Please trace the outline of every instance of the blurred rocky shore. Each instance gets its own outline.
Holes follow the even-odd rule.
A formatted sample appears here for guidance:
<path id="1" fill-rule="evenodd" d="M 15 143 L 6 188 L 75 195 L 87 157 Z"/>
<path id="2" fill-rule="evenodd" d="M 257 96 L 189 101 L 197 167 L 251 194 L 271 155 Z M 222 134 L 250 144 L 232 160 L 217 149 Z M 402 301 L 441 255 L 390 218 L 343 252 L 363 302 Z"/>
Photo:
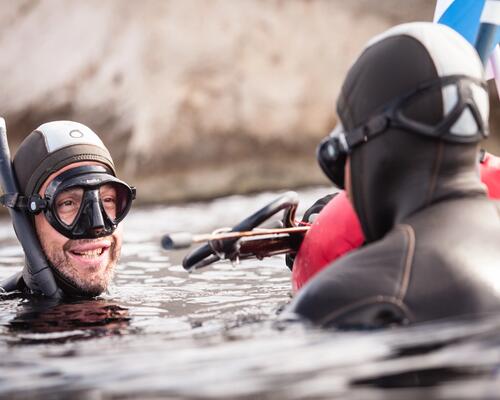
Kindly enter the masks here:
<path id="1" fill-rule="evenodd" d="M 13 150 L 29 132 L 41 123 L 56 119 L 72 119 L 85 123 L 99 133 L 115 157 L 121 176 L 137 186 L 143 203 L 209 198 L 226 194 L 295 187 L 326 182 L 315 162 L 315 146 L 335 123 L 335 100 L 345 72 L 371 36 L 401 22 L 432 19 L 435 0 L 355 0 L 145 0 L 141 1 L 101 0 L 72 1 L 62 0 L 3 0 L 0 12 L 0 73 L 3 78 L 0 100 L 1 114 L 6 120 Z"/>

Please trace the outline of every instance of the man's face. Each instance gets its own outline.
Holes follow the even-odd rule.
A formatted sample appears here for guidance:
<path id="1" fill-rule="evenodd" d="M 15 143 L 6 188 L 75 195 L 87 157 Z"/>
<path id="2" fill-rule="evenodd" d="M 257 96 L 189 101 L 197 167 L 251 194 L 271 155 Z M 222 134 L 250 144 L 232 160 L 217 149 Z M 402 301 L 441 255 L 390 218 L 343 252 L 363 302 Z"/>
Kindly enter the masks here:
<path id="1" fill-rule="evenodd" d="M 71 283 L 80 290 L 90 293 L 101 293 L 106 290 L 113 277 L 115 268 L 119 258 L 122 242 L 122 229 L 121 224 L 111 235 L 95 239 L 87 239 L 71 240 L 61 234 L 52 227 L 42 212 L 35 216 L 35 227 L 44 252 L 52 266 Z M 47 187 L 54 178 L 63 172 L 76 167 L 86 165 L 101 165 L 95 162 L 79 162 L 67 166 L 49 176 L 42 186 L 39 193 L 43 197 Z M 69 200 L 60 207 L 68 207 Z"/>

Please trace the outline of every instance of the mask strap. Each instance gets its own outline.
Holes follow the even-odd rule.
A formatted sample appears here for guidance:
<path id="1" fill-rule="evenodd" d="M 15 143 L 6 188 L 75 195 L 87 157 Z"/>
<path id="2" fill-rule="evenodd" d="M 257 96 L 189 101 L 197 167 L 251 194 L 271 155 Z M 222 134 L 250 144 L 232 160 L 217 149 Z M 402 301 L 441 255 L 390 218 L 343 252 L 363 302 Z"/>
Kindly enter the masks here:
<path id="1" fill-rule="evenodd" d="M 1 205 L 7 208 L 18 210 L 26 210 L 33 214 L 37 214 L 46 209 L 47 207 L 47 201 L 43 199 L 38 195 L 28 196 L 24 196 L 18 193 L 8 193 L 0 196 L 0 205 Z"/>
<path id="2" fill-rule="evenodd" d="M 359 127 L 345 135 L 347 143 L 349 150 L 361 143 L 366 142 L 375 136 L 385 131 L 389 125 L 390 121 L 388 117 L 384 114 L 380 114 L 370 119 L 365 125 Z"/>
<path id="3" fill-rule="evenodd" d="M 0 196 L 0 204 L 5 207 L 7 208 L 16 209 L 26 208 L 26 198 L 18 193 L 6 193 Z"/>

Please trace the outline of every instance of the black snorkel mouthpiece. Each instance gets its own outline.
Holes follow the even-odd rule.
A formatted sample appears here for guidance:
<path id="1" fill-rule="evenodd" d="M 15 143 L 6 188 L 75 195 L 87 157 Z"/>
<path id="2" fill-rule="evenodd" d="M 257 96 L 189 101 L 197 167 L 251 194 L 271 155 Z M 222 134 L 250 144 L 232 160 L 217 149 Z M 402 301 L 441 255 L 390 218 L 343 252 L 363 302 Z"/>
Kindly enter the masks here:
<path id="1" fill-rule="evenodd" d="M 49 264 L 42 250 L 29 216 L 26 212 L 15 208 L 16 207 L 7 206 L 17 238 L 20 242 L 26 257 L 27 265 L 27 273 L 22 275 L 27 285 L 34 293 L 53 298 L 62 298 L 63 294 L 56 282 Z M 14 196 L 19 193 L 16 180 L 14 176 L 12 166 L 7 136 L 5 120 L 0 117 L 0 183 L 4 194 L 8 196 Z"/>

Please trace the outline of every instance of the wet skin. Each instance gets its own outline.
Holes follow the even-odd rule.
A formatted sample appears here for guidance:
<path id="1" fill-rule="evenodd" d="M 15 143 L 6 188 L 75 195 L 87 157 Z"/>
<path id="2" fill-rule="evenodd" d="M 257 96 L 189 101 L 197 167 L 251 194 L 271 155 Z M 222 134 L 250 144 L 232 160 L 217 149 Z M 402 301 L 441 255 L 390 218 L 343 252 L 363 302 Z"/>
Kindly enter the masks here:
<path id="1" fill-rule="evenodd" d="M 345 179 L 344 177 L 345 183 L 345 188 L 347 197 L 350 201 L 352 204 L 352 195 L 351 178 L 350 163 L 350 159 L 348 156 L 345 163 Z"/>
<path id="2" fill-rule="evenodd" d="M 75 286 L 85 293 L 101 293 L 107 289 L 113 277 L 115 268 L 120 254 L 122 242 L 122 229 L 120 225 L 111 235 L 95 239 L 87 239 L 71 240 L 61 234 L 50 225 L 44 214 L 41 213 L 35 216 L 35 223 L 36 231 L 44 252 L 53 267 Z M 58 198 L 56 203 L 59 214 L 63 220 L 72 218 L 77 209 L 73 192 L 69 191 Z M 41 187 L 39 194 L 43 197 L 47 187 L 56 176 L 70 169 L 86 165 L 102 165 L 98 163 L 85 161 L 71 164 L 50 175 Z M 101 198 L 108 214 L 114 214 L 114 201 L 116 194 L 112 188 L 103 187 Z"/>

